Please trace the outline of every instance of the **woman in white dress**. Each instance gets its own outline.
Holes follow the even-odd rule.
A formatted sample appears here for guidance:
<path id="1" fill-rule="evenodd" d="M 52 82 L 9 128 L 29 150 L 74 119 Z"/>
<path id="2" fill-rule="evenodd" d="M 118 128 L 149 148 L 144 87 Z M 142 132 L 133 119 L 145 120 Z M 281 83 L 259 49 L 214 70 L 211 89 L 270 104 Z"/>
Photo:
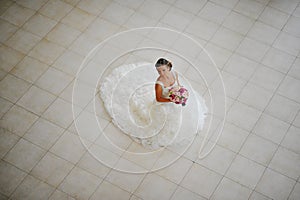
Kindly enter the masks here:
<path id="1" fill-rule="evenodd" d="M 204 102 L 200 96 L 194 93 L 193 89 L 188 87 L 188 82 L 185 86 L 190 92 L 190 96 L 187 102 L 187 106 L 183 107 L 170 101 L 169 97 L 169 89 L 179 83 L 178 72 L 172 70 L 172 63 L 164 58 L 159 58 L 154 66 L 159 75 L 153 89 L 153 78 L 155 81 L 155 73 L 150 72 L 151 63 L 143 63 L 124 65 L 113 70 L 104 80 L 101 85 L 100 94 L 107 112 L 112 118 L 112 122 L 135 141 L 141 144 L 148 149 L 157 149 L 173 145 L 184 145 L 192 141 L 198 130 L 202 128 L 207 109 Z"/>
<path id="2" fill-rule="evenodd" d="M 175 86 L 176 80 L 178 85 L 179 85 L 178 77 L 178 73 L 173 71 L 171 71 L 172 67 L 172 63 L 163 58 L 161 58 L 156 62 L 155 66 L 157 71 L 158 71 L 159 77 L 158 77 L 155 85 L 156 97 L 156 101 L 161 102 L 171 102 L 169 98 L 169 89 L 174 86 Z"/>

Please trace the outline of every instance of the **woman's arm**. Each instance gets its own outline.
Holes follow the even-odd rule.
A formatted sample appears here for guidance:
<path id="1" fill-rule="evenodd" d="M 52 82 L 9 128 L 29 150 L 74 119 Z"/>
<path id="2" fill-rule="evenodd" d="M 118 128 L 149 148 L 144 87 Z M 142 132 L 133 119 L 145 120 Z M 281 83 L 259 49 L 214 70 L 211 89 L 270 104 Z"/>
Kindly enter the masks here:
<path id="1" fill-rule="evenodd" d="M 171 102 L 171 100 L 167 99 L 162 97 L 162 86 L 159 84 L 155 84 L 156 97 L 156 101 L 159 102 Z"/>

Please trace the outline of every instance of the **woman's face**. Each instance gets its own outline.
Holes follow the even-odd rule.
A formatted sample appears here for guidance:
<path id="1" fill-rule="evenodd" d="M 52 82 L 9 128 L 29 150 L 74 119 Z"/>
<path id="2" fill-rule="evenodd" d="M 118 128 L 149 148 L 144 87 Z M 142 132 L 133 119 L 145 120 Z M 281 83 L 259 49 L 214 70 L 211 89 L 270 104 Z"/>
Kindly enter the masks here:
<path id="1" fill-rule="evenodd" d="M 158 67 L 156 67 L 156 68 L 158 72 L 159 75 L 164 76 L 170 72 L 169 67 L 166 65 L 162 65 Z"/>

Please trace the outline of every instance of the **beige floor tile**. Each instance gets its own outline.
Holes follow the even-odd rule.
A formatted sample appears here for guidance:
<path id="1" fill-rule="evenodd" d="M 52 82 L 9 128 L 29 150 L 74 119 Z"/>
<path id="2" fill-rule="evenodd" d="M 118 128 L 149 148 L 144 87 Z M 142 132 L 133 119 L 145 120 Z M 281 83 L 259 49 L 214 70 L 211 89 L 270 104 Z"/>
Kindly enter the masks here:
<path id="1" fill-rule="evenodd" d="M 80 0 L 61 0 L 64 2 L 69 4 L 73 6 L 76 6 Z"/>
<path id="2" fill-rule="evenodd" d="M 3 128 L 1 128 L 0 131 L 0 139 L 1 137 L 0 144 L 0 158 L 2 159 L 9 150 L 17 143 L 20 138 L 16 135 Z"/>
<path id="3" fill-rule="evenodd" d="M 274 48 L 270 48 L 266 55 L 264 57 L 262 61 L 263 64 L 271 68 L 281 72 L 283 73 L 287 73 L 295 59 L 295 56 L 290 55 L 278 49 Z"/>
<path id="4" fill-rule="evenodd" d="M 248 105 L 255 108 L 255 109 L 263 111 L 268 104 L 270 100 L 272 97 L 273 93 L 265 89 L 255 85 L 251 83 L 247 83 L 247 84 L 243 89 L 240 94 L 237 100 Z"/>
<path id="5" fill-rule="evenodd" d="M 254 189 L 260 178 L 263 174 L 265 167 L 256 163 L 255 162 L 243 157 L 239 155 L 237 155 L 237 156 L 230 167 L 226 174 L 226 177 L 230 178 L 238 183 L 239 183 L 249 188 Z"/>
<path id="6" fill-rule="evenodd" d="M 259 17 L 259 20 L 276 28 L 280 29 L 284 26 L 287 21 L 289 16 L 288 14 L 281 11 L 277 9 L 275 9 L 271 7 L 267 6 L 264 10 Z"/>
<path id="7" fill-rule="evenodd" d="M 0 121 L 0 126 L 18 135 L 19 136 L 23 136 L 25 133 L 29 128 L 38 118 L 36 115 L 30 112 L 29 112 L 22 108 L 16 105 L 14 105 L 2 118 Z"/>
<path id="8" fill-rule="evenodd" d="M 57 199 L 62 200 L 75 200 L 74 198 L 67 194 L 59 190 L 55 190 L 55 192 L 50 196 L 49 200 L 59 200 Z"/>
<path id="9" fill-rule="evenodd" d="M 192 34 L 197 37 L 204 38 L 202 39 L 208 40 L 212 37 L 219 27 L 220 26 L 216 23 L 205 20 L 199 17 L 197 17 L 190 21 L 190 22 L 185 31 Z"/>
<path id="10" fill-rule="evenodd" d="M 218 4 L 231 9 L 234 8 L 234 7 L 238 1 L 239 0 L 229 0 L 225 2 L 222 0 L 212 0 L 212 2 L 214 2 Z"/>
<path id="11" fill-rule="evenodd" d="M 300 128 L 300 114 L 298 111 L 298 114 L 293 122 L 293 125 Z"/>
<path id="12" fill-rule="evenodd" d="M 151 18 L 159 20 L 162 16 L 164 16 L 168 9 L 169 9 L 170 5 L 167 4 L 161 1 L 156 0 L 152 1 L 148 0 L 145 0 L 142 5 L 138 8 L 138 11 Z"/>
<path id="13" fill-rule="evenodd" d="M 0 189 L 1 193 L 6 194 L 4 195 L 10 196 L 11 194 L 17 187 L 25 177 L 27 174 L 14 166 L 6 162 L 1 160 L 0 163 L 0 185 Z"/>
<path id="14" fill-rule="evenodd" d="M 90 36 L 99 41 L 102 41 L 110 37 L 110 36 L 115 34 L 119 31 L 120 27 L 114 23 L 102 18 L 98 18 L 92 22 L 88 27 L 85 32 L 86 33 Z"/>
<path id="15" fill-rule="evenodd" d="M 262 194 L 255 191 L 251 194 L 251 195 L 249 199 L 250 200 L 270 200 L 272 199 Z"/>
<path id="16" fill-rule="evenodd" d="M 75 52 L 85 57 L 96 45 L 100 43 L 100 41 L 98 41 L 95 39 L 91 37 L 86 33 L 87 34 L 82 34 L 71 44 L 70 49 Z"/>
<path id="17" fill-rule="evenodd" d="M 280 119 L 283 121 L 290 123 L 293 121 L 300 107 L 300 104 L 297 103 L 289 99 L 277 94 L 275 94 L 273 98 L 271 100 L 265 111 L 266 113 L 271 115 L 276 118 Z"/>
<path id="18" fill-rule="evenodd" d="M 204 54 L 206 55 L 206 59 L 209 59 L 209 63 L 215 62 L 216 65 L 218 69 L 223 69 L 224 66 L 229 59 L 232 54 L 232 52 L 228 50 L 213 44 L 210 42 L 209 42 L 205 45 L 205 49 L 206 49 L 208 53 L 205 53 L 203 50 L 199 55 Z M 208 57 L 211 56 L 212 60 Z"/>
<path id="19" fill-rule="evenodd" d="M 220 174 L 225 174 L 231 163 L 233 161 L 236 154 L 231 151 L 217 145 L 216 145 L 208 156 L 203 159 L 198 159 L 197 162 L 198 163 L 203 166 L 216 172 Z"/>
<path id="20" fill-rule="evenodd" d="M 223 71 L 221 75 L 224 82 L 225 88 L 225 95 L 234 99 L 236 99 L 239 95 L 240 93 L 243 89 L 246 84 L 246 81 L 230 73 L 228 73 L 225 71 Z M 220 82 L 215 82 L 218 83 Z M 219 91 L 222 92 L 224 91 Z M 222 90 L 221 88 L 220 90 Z"/>
<path id="21" fill-rule="evenodd" d="M 246 131 L 230 123 L 226 123 L 223 130 L 222 134 L 219 139 L 218 142 L 219 145 L 231 150 L 231 151 L 238 152 L 246 139 L 249 133 L 249 132 Z"/>
<path id="22" fill-rule="evenodd" d="M 132 143 L 132 139 L 127 135 L 122 133 L 121 130 L 111 123 L 104 129 L 104 133 L 105 132 L 107 138 L 115 145 L 122 149 L 126 150 L 130 145 Z M 102 135 L 101 137 L 103 137 Z"/>
<path id="23" fill-rule="evenodd" d="M 69 162 L 62 159 L 49 152 L 48 152 L 33 169 L 30 174 L 44 181 L 54 187 L 57 187 L 63 180 L 68 174 L 72 169 L 75 166 Z"/>
<path id="24" fill-rule="evenodd" d="M 24 136 L 24 138 L 46 150 L 47 150 L 52 147 L 52 146 L 56 141 L 62 134 L 63 133 L 63 129 L 52 123 L 48 121 L 41 118 L 39 118 L 36 122 L 27 132 Z"/>
<path id="25" fill-rule="evenodd" d="M 142 200 L 142 199 L 134 195 L 133 194 L 130 198 L 130 200 Z"/>
<path id="26" fill-rule="evenodd" d="M 277 88 L 281 81 L 284 77 L 284 74 L 280 72 L 278 72 L 270 68 L 263 65 L 259 65 L 253 75 L 250 80 L 250 82 L 268 90 L 273 91 Z"/>
<path id="27" fill-rule="evenodd" d="M 243 39 L 243 36 L 240 34 L 230 30 L 224 27 L 219 28 L 217 31 L 214 35 L 211 40 L 211 42 L 216 44 L 220 46 L 229 50 L 234 51 L 238 46 Z"/>
<path id="28" fill-rule="evenodd" d="M 37 10 L 41 9 L 39 8 L 41 7 L 48 1 L 46 0 L 23 0 L 21 1 L 16 2 L 18 3 L 18 4 L 30 9 Z"/>
<path id="29" fill-rule="evenodd" d="M 146 26 L 151 27 L 156 25 L 158 21 L 155 19 L 153 19 L 139 12 L 134 12 L 134 14 L 130 16 L 128 20 L 122 25 L 125 27 L 130 28 L 128 29 L 134 28 L 138 28 L 144 26 Z M 142 1 L 138 1 L 141 3 L 142 3 Z"/>
<path id="30" fill-rule="evenodd" d="M 283 30 L 295 36 L 300 37 L 300 31 L 299 27 L 300 25 L 300 21 L 298 17 L 291 16 L 291 18 L 289 18 L 289 19 L 286 25 L 285 25 Z"/>
<path id="31" fill-rule="evenodd" d="M 97 119 L 95 115 L 86 111 L 83 111 L 78 117 L 76 120 L 76 128 L 81 138 L 85 139 L 92 142 L 96 141 L 96 139 L 102 135 L 101 128 L 99 127 Z M 109 132 L 108 134 L 110 134 Z"/>
<path id="32" fill-rule="evenodd" d="M 111 169 L 102 163 L 100 159 L 100 161 L 95 158 L 95 155 L 91 154 L 90 152 L 86 152 L 83 157 L 82 157 L 78 163 L 78 167 L 79 167 L 86 170 L 87 171 L 99 177 L 100 178 L 104 179 L 110 171 Z"/>
<path id="33" fill-rule="evenodd" d="M 5 70 L 0 69 L 0 80 L 1 80 L 9 73 L 4 71 Z"/>
<path id="34" fill-rule="evenodd" d="M 88 199 L 93 193 L 99 185 L 101 183 L 101 179 L 77 167 L 75 167 L 71 172 L 64 180 L 59 187 L 61 190 L 71 195 L 76 199 Z"/>
<path id="35" fill-rule="evenodd" d="M 294 56 L 296 56 L 299 54 L 300 44 L 300 38 L 298 37 L 296 37 L 285 32 L 280 32 L 279 36 L 278 36 L 273 45 L 273 47 L 277 48 L 290 54 Z"/>
<path id="36" fill-rule="evenodd" d="M 61 22 L 72 27 L 77 29 L 80 31 L 84 31 L 92 21 L 95 17 L 95 16 L 88 13 L 78 8 L 74 8 L 68 15 L 63 18 Z"/>
<path id="37" fill-rule="evenodd" d="M 2 117 L 13 105 L 14 104 L 9 101 L 5 99 L 1 98 L 0 99 L 0 118 L 2 118 Z"/>
<path id="38" fill-rule="evenodd" d="M 21 106 L 26 109 L 38 115 L 41 115 L 55 99 L 56 97 L 53 95 L 35 86 L 32 86 L 22 97 L 17 103 L 17 105 Z"/>
<path id="39" fill-rule="evenodd" d="M 14 199 L 26 200 L 37 199 L 47 199 L 52 194 L 55 189 L 55 188 L 29 175 L 24 180 L 18 187 L 11 197 Z"/>
<path id="40" fill-rule="evenodd" d="M 300 7 L 298 6 L 297 6 L 293 13 L 293 16 L 300 17 Z"/>
<path id="41" fill-rule="evenodd" d="M 155 169 L 161 169 L 156 172 L 156 173 L 161 176 L 177 184 L 179 184 L 182 180 L 190 168 L 192 166 L 193 162 L 185 158 L 184 157 L 169 151 L 165 150 L 159 157 L 155 164 Z"/>
<path id="42" fill-rule="evenodd" d="M 100 186 L 92 196 L 90 199 L 92 200 L 96 200 L 100 198 L 102 198 L 110 200 L 116 199 L 121 200 L 125 200 L 129 199 L 130 195 L 130 193 L 117 187 L 114 185 L 106 181 L 103 181 Z"/>
<path id="43" fill-rule="evenodd" d="M 298 143 L 299 145 L 300 136 L 299 132 L 300 128 L 299 128 L 292 126 L 291 126 L 286 135 L 281 145 L 299 154 L 300 154 L 300 149 Z"/>
<path id="44" fill-rule="evenodd" d="M 248 199 L 251 193 L 251 191 L 250 189 L 235 182 L 225 177 L 224 177 L 220 183 L 218 187 L 214 193 L 211 198 L 213 200 L 223 200 L 242 199 Z"/>
<path id="45" fill-rule="evenodd" d="M 289 124 L 282 121 L 266 114 L 263 114 L 257 123 L 253 131 L 255 134 L 260 136 L 266 139 L 270 140 L 275 143 L 280 144 L 280 143 L 284 137 L 290 125 Z"/>
<path id="46" fill-rule="evenodd" d="M 23 60 L 16 65 L 10 72 L 11 73 L 18 77 L 31 83 L 33 83 L 47 70 L 48 66 L 48 65 L 41 62 L 31 57 L 27 56 L 23 59 Z"/>
<path id="47" fill-rule="evenodd" d="M 174 6 L 183 10 L 192 14 L 197 14 L 204 6 L 206 2 L 206 1 L 203 0 L 199 1 L 196 0 L 188 1 L 179 0 L 174 3 Z"/>
<path id="48" fill-rule="evenodd" d="M 29 52 L 41 39 L 40 37 L 33 34 L 23 29 L 20 29 L 5 43 L 12 48 L 17 50 L 25 54 Z"/>
<path id="49" fill-rule="evenodd" d="M 298 79 L 300 79 L 300 58 L 296 58 L 296 59 L 293 64 L 288 73 L 288 75 Z"/>
<path id="50" fill-rule="evenodd" d="M 265 166 L 268 166 L 277 148 L 277 145 L 269 141 L 257 136 L 251 134 L 247 139 L 242 148 L 240 152 L 240 154 L 248 158 L 261 164 Z"/>
<path id="51" fill-rule="evenodd" d="M 219 24 L 223 24 L 222 23 L 226 17 L 230 12 L 230 9 L 217 5 L 218 4 L 207 2 L 205 5 L 198 14 L 198 16 L 199 16 L 210 21 L 212 21 Z"/>
<path id="52" fill-rule="evenodd" d="M 23 26 L 24 29 L 37 35 L 41 37 L 44 37 L 57 23 L 56 21 L 42 15 L 38 14 L 36 14 L 27 21 Z"/>
<path id="53" fill-rule="evenodd" d="M 121 5 L 117 3 L 111 2 L 106 8 L 100 15 L 100 16 L 109 21 L 118 25 L 121 25 L 125 23 L 134 12 L 135 11 L 127 7 Z M 114 14 L 114 12 L 118 12 L 120 14 L 116 15 Z"/>
<path id="54" fill-rule="evenodd" d="M 80 31 L 70 26 L 66 25 L 62 23 L 58 23 L 47 35 L 46 38 L 47 39 L 50 41 L 65 47 L 66 49 L 81 33 Z"/>
<path id="55" fill-rule="evenodd" d="M 294 9 L 295 9 L 297 5 L 297 1 L 289 1 L 285 3 L 286 2 L 278 1 L 273 1 L 268 4 L 272 7 L 287 13 L 292 13 Z"/>
<path id="56" fill-rule="evenodd" d="M 200 196 L 195 193 L 192 192 L 179 186 L 176 190 L 174 194 L 173 194 L 171 199 L 169 200 L 183 200 L 187 199 L 192 200 L 205 200 L 206 198 Z"/>
<path id="57" fill-rule="evenodd" d="M 145 176 L 145 174 L 137 174 L 127 173 L 122 172 L 112 169 L 109 173 L 106 178 L 106 180 L 115 185 L 129 192 L 134 192 L 138 187 L 142 181 Z M 138 171 L 144 170 L 141 167 L 125 159 L 121 158 L 116 164 L 117 169 L 118 168 L 123 169 L 123 171 L 133 171 L 133 173 L 135 169 Z"/>
<path id="58" fill-rule="evenodd" d="M 35 145 L 23 139 L 20 139 L 16 145 L 12 148 L 4 158 L 4 160 L 10 163 L 11 163 L 21 169 L 28 172 L 34 167 L 45 154 L 46 152 L 42 149 Z"/>
<path id="59" fill-rule="evenodd" d="M 57 98 L 51 106 L 44 112 L 43 117 L 43 118 L 47 119 L 52 122 L 64 128 L 66 128 L 72 123 L 73 119 L 72 107 L 71 103 L 66 102 L 66 101 L 59 98 Z"/>
<path id="60" fill-rule="evenodd" d="M 15 3 L 9 7 L 6 11 L 6 12 L 2 14 L 2 18 L 12 23 L 13 24 L 18 26 L 22 26 L 33 14 L 34 16 L 35 11 L 32 10 L 19 5 Z"/>
<path id="61" fill-rule="evenodd" d="M 296 183 L 296 185 L 295 185 L 293 190 L 289 197 L 289 199 L 294 200 L 296 200 L 300 198 L 300 183 L 298 183 L 300 182 Z"/>
<path id="62" fill-rule="evenodd" d="M 68 84 L 72 81 L 73 77 L 56 69 L 52 67 L 49 67 L 45 73 L 41 76 L 40 77 L 35 83 L 37 86 L 52 93 L 52 94 L 59 95 Z"/>
<path id="63" fill-rule="evenodd" d="M 137 196 L 142 198 L 143 199 L 158 199 L 158 198 L 162 200 L 169 199 L 176 188 L 176 185 L 173 183 L 153 173 L 152 174 L 148 174 L 143 181 L 135 193 Z M 156 182 L 155 183 L 155 184 L 152 183 Z M 152 192 L 155 191 L 157 192 Z"/>
<path id="64" fill-rule="evenodd" d="M 2 19 L 0 19 L 0 41 L 3 43 L 17 31 L 18 27 Z"/>
<path id="65" fill-rule="evenodd" d="M 258 184 L 255 190 L 273 199 L 287 199 L 287 198 L 293 187 L 295 183 L 293 180 L 285 176 L 275 172 L 269 169 L 267 169 L 264 174 L 262 178 Z"/>
<path id="66" fill-rule="evenodd" d="M 121 156 L 117 154 L 109 149 L 105 148 L 95 144 L 93 144 L 89 147 L 89 151 L 93 157 L 106 166 L 111 169 L 112 168 L 113 168 L 120 159 Z M 89 144 L 85 143 L 83 143 L 87 146 Z"/>
<path id="67" fill-rule="evenodd" d="M 235 125 L 248 131 L 252 130 L 252 129 L 257 121 L 261 113 L 260 111 L 240 102 L 236 101 L 230 109 L 227 116 L 227 120 Z"/>
<path id="68" fill-rule="evenodd" d="M 270 47 L 267 45 L 261 42 L 255 40 L 248 37 L 245 37 L 243 41 L 242 41 L 237 49 L 237 53 L 244 56 L 257 62 L 260 62 L 263 58 L 263 57 L 267 52 Z"/>
<path id="69" fill-rule="evenodd" d="M 0 15 L 2 15 L 14 2 L 10 0 L 4 0 L 0 2 Z"/>
<path id="70" fill-rule="evenodd" d="M 86 150 L 84 146 L 82 144 L 78 136 L 68 132 L 65 132 L 59 139 L 52 147 L 49 151 L 69 161 L 74 164 L 76 164 L 80 159 L 85 152 Z"/>
<path id="71" fill-rule="evenodd" d="M 66 50 L 64 48 L 45 39 L 43 39 L 30 51 L 28 55 L 40 61 L 50 65 L 51 64 Z"/>
<path id="72" fill-rule="evenodd" d="M 300 173 L 300 168 L 297 166 L 300 166 L 300 159 L 299 154 L 296 153 L 288 150 L 282 147 L 280 147 L 277 151 L 272 160 L 269 166 L 270 168 L 283 174 L 287 176 L 296 180 L 299 177 Z"/>
<path id="73" fill-rule="evenodd" d="M 11 48 L 0 44 L 0 68 L 6 72 L 9 72 L 19 61 L 23 59 L 24 55 L 24 54 Z"/>
<path id="74" fill-rule="evenodd" d="M 239 13 L 235 12 L 231 12 L 225 19 L 224 23 L 222 25 L 226 27 L 241 34 L 246 35 L 252 26 L 254 22 L 254 19 L 251 18 L 243 15 Z"/>
<path id="75" fill-rule="evenodd" d="M 114 0 L 117 2 L 121 5 L 125 6 L 132 9 L 136 10 L 143 4 L 144 0 L 143 1 L 137 0 Z"/>
<path id="76" fill-rule="evenodd" d="M 255 22 L 247 34 L 247 36 L 248 36 L 256 40 L 270 45 L 273 43 L 280 31 L 279 29 L 273 28 L 273 27 L 257 21 L 258 22 Z"/>
<path id="77" fill-rule="evenodd" d="M 255 1 L 247 0 L 243 0 L 241 1 L 240 1 L 235 5 L 234 10 L 247 16 L 252 18 L 257 19 L 262 11 L 263 11 L 264 5 L 259 3 Z"/>
<path id="78" fill-rule="evenodd" d="M 183 180 L 181 184 L 184 187 L 206 198 L 210 198 L 210 197 L 216 188 L 222 177 L 218 174 L 212 171 L 197 164 L 193 164 L 192 168 L 190 170 Z M 207 180 L 205 182 L 201 181 L 203 180 Z"/>
<path id="79" fill-rule="evenodd" d="M 195 17 L 191 13 L 183 11 L 177 8 L 173 7 L 171 7 L 164 16 L 161 20 L 161 22 L 165 23 L 177 29 L 177 30 L 181 30 L 185 29 L 188 24 L 190 24 L 190 21 Z"/>
<path id="80" fill-rule="evenodd" d="M 76 75 L 80 68 L 80 64 L 81 65 L 84 58 L 84 57 L 72 51 L 67 51 L 59 57 L 56 61 L 53 66 L 58 69 L 72 76 L 76 76 Z"/>
<path id="81" fill-rule="evenodd" d="M 278 89 L 278 93 L 282 95 L 283 96 L 288 97 L 288 98 L 293 100 L 299 103 L 300 103 L 300 94 L 298 92 L 300 89 L 300 80 L 294 78 L 289 76 L 286 76 L 285 78 Z"/>
<path id="82" fill-rule="evenodd" d="M 40 13 L 50 18 L 58 21 L 60 20 L 70 12 L 73 8 L 71 5 L 60 0 L 49 0 L 39 11 Z"/>
<path id="83" fill-rule="evenodd" d="M 112 2 L 108 0 L 103 0 L 99 2 L 100 1 L 94 0 L 86 0 L 84 1 L 80 1 L 77 5 L 77 7 L 87 12 L 88 13 L 96 15 L 100 14 L 105 8 L 106 7 Z"/>

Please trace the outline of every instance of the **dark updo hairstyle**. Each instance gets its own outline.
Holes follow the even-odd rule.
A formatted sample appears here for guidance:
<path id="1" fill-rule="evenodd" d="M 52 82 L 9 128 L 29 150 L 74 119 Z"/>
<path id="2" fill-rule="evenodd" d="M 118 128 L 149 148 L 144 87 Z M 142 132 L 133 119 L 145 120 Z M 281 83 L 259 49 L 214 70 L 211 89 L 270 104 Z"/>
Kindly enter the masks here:
<path id="1" fill-rule="evenodd" d="M 163 58 L 159 58 L 156 63 L 155 66 L 155 67 L 159 67 L 163 65 L 166 65 L 170 67 L 169 71 L 170 70 L 171 72 L 172 65 L 173 64 L 169 61 Z"/>

